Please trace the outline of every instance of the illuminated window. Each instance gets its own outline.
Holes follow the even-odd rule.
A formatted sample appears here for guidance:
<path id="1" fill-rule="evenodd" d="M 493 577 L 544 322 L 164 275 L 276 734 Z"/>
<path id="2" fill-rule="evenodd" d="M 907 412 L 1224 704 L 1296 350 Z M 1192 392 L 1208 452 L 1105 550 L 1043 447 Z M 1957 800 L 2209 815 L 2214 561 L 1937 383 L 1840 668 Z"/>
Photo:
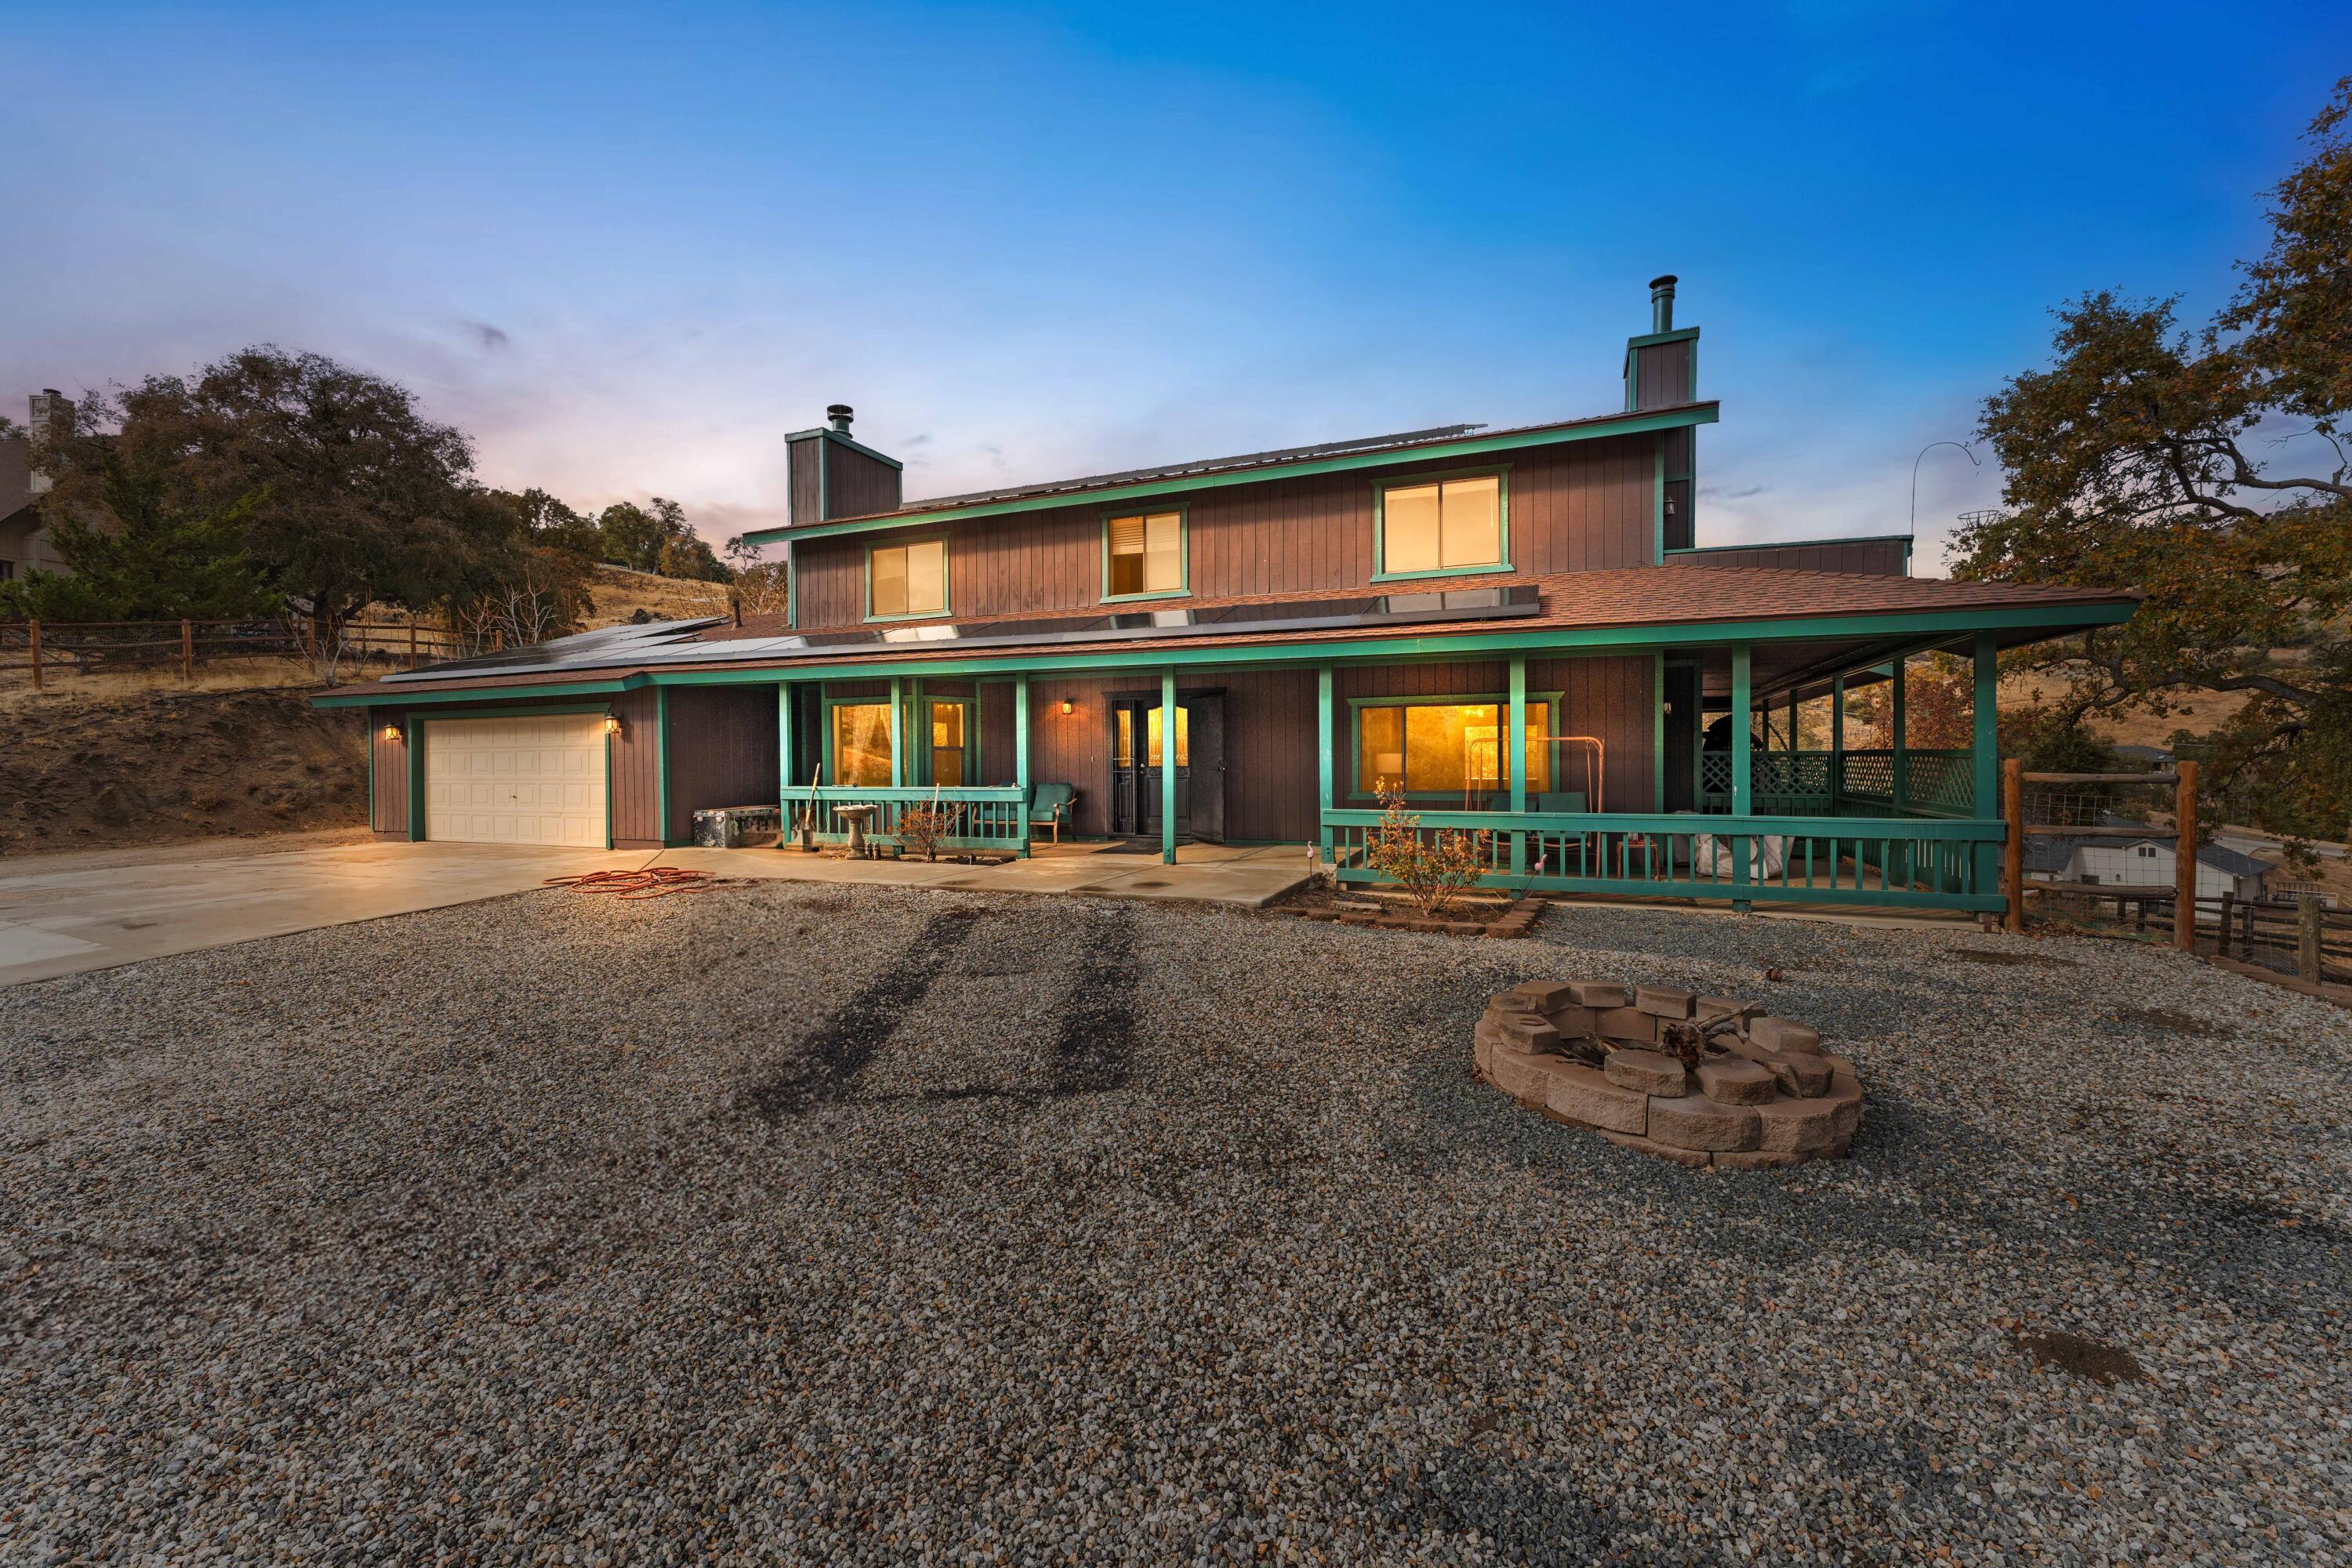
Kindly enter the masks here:
<path id="1" fill-rule="evenodd" d="M 1155 706 L 1149 710 L 1147 727 L 1147 751 L 1146 766 L 1156 768 L 1162 765 L 1163 745 L 1163 710 Z M 1189 767 L 1189 710 L 1180 704 L 1176 710 L 1176 767 Z"/>
<path id="2" fill-rule="evenodd" d="M 833 784 L 870 787 L 892 784 L 890 709 L 887 701 L 860 703 L 836 703 L 832 709 L 831 758 Z"/>
<path id="3" fill-rule="evenodd" d="M 1357 778 L 1359 791 L 1371 795 L 1383 784 L 1416 794 L 1460 794 L 1508 788 L 1510 781 L 1498 754 L 1504 705 L 1489 702 L 1461 704 L 1422 703 L 1366 706 L 1360 710 Z M 1549 747 L 1545 742 L 1549 705 L 1532 705 L 1525 731 L 1524 754 L 1529 791 L 1541 792 L 1550 789 Z"/>
<path id="4" fill-rule="evenodd" d="M 1106 596 L 1113 598 L 1181 594 L 1186 588 L 1182 514 L 1169 512 L 1112 518 L 1106 521 Z"/>
<path id="5" fill-rule="evenodd" d="M 931 701 L 930 743 L 931 752 L 931 783 L 942 785 L 960 786 L 965 784 L 967 712 L 964 701 Z"/>
<path id="6" fill-rule="evenodd" d="M 1506 566 L 1502 477 L 1493 474 L 1387 487 L 1380 493 L 1381 575 L 1408 575 Z"/>
<path id="7" fill-rule="evenodd" d="M 945 541 L 934 540 L 872 549 L 869 554 L 869 617 L 879 618 L 945 614 L 948 606 Z"/>

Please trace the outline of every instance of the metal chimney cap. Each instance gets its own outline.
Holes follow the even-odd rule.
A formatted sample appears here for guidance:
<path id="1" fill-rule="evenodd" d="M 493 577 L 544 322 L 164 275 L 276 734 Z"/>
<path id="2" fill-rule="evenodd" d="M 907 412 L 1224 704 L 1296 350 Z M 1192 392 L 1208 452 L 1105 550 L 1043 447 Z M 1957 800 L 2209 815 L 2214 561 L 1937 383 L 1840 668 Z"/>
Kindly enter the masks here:
<path id="1" fill-rule="evenodd" d="M 1654 292 L 1661 290 L 1672 290 L 1678 282 L 1677 275 L 1664 274 L 1653 279 L 1648 286 Z"/>
<path id="2" fill-rule="evenodd" d="M 850 405 L 835 404 L 827 406 L 825 413 L 828 420 L 835 430 L 846 433 L 850 427 L 854 416 L 854 410 Z"/>

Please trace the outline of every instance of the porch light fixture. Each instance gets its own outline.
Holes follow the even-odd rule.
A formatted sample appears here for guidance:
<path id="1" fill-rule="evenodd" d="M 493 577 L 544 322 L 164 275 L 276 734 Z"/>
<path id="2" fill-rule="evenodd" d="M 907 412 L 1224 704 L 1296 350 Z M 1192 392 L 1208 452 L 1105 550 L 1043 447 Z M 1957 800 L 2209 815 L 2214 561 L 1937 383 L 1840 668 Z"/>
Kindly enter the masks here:
<path id="1" fill-rule="evenodd" d="M 382 738 L 388 742 L 398 742 L 403 737 L 403 732 L 397 724 L 387 722 L 383 728 Z"/>
<path id="2" fill-rule="evenodd" d="M 608 735 L 618 735 L 621 731 L 621 722 L 617 715 L 608 713 L 604 719 L 604 729 Z"/>
<path id="3" fill-rule="evenodd" d="M 1059 707 L 1060 711 L 1065 717 L 1074 713 L 1074 702 L 1070 700 L 1066 699 L 1061 700 Z"/>

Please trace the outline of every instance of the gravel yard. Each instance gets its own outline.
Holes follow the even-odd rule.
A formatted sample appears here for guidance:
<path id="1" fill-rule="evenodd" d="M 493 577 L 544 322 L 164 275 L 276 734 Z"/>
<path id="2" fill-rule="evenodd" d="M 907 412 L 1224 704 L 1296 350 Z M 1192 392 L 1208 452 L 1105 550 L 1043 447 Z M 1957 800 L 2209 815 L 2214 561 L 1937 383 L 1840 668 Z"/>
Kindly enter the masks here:
<path id="1" fill-rule="evenodd" d="M 13 1562 L 1124 1562 L 2339 1563 L 2351 1552 L 2352 1015 L 2132 946 L 1630 911 L 1555 910 L 1528 942 L 1479 942 L 1169 907 L 768 884 L 633 905 L 539 893 L 0 991 L 0 1559 Z M 1871 1109 L 1851 1158 L 1787 1173 L 1691 1173 L 1529 1115 L 1468 1077 L 1471 1025 L 1490 991 L 1534 975 L 1636 978 L 1756 997 L 1815 1023 L 1860 1064 Z"/>

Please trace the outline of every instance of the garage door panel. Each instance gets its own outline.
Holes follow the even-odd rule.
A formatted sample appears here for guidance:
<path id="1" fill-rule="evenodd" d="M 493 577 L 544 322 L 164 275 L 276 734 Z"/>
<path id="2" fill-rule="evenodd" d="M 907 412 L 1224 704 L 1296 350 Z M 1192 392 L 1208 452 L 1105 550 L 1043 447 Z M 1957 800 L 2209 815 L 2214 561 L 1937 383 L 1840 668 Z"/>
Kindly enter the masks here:
<path id="1" fill-rule="evenodd" d="M 602 847 L 607 841 L 607 773 L 604 720 L 597 714 L 431 721 L 424 726 L 427 839 Z"/>

